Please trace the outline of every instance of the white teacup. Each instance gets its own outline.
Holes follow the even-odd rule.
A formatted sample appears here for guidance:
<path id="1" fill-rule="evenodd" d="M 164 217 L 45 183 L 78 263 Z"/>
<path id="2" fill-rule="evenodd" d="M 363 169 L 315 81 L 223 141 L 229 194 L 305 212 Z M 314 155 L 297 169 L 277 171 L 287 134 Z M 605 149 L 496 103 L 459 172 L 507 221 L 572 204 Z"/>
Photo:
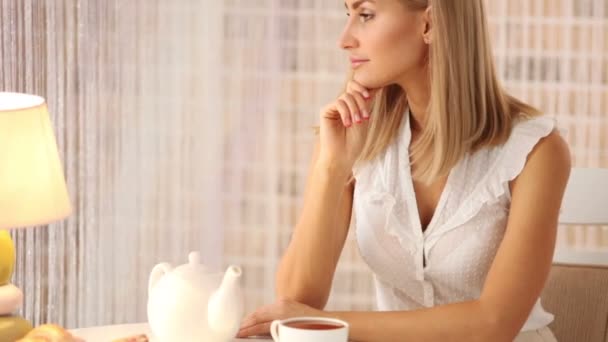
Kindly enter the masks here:
<path id="1" fill-rule="evenodd" d="M 295 317 L 289 319 L 273 321 L 271 325 L 270 330 L 272 337 L 275 342 L 308 342 L 312 341 L 335 342 L 348 342 L 348 337 L 349 327 L 348 323 L 338 319 L 318 317 Z"/>

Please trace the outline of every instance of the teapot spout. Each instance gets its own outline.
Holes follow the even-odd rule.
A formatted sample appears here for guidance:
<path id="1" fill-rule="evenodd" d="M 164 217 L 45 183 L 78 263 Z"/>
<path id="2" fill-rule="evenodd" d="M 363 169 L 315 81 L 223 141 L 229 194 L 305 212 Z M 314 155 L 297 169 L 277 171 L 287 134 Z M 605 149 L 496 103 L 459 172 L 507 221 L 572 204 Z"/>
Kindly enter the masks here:
<path id="1" fill-rule="evenodd" d="M 244 312 L 244 300 L 242 291 L 240 285 L 240 280 L 242 273 L 241 267 L 232 265 L 227 270 L 219 287 L 211 296 L 208 303 L 208 326 L 218 335 L 233 338 L 238 332 Z"/>

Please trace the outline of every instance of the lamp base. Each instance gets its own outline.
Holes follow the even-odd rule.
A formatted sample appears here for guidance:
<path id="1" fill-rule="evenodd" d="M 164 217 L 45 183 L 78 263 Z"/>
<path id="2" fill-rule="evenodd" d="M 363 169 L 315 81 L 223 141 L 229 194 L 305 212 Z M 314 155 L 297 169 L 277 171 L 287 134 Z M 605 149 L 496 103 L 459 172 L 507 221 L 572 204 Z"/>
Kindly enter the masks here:
<path id="1" fill-rule="evenodd" d="M 22 291 L 10 283 L 13 272 L 15 261 L 15 250 L 13 242 L 8 231 L 4 230 L 0 230 L 0 342 L 13 342 L 25 336 L 32 328 L 31 323 L 21 317 L 10 314 L 16 311 L 21 307 L 23 300 L 23 295 Z"/>
<path id="2" fill-rule="evenodd" d="M 18 340 L 24 337 L 28 332 L 32 330 L 32 325 L 26 320 L 18 316 L 0 316 L 0 342 L 13 342 Z"/>
<path id="3" fill-rule="evenodd" d="M 7 285 L 10 281 L 12 276 L 16 258 L 14 245 L 10 235 L 8 231 L 0 229 L 0 286 Z"/>
<path id="4" fill-rule="evenodd" d="M 13 242 L 8 231 L 4 230 L 0 230 L 0 315 L 10 315 L 22 306 L 23 297 L 23 293 L 16 287 L 10 283 L 15 262 L 15 251 Z"/>

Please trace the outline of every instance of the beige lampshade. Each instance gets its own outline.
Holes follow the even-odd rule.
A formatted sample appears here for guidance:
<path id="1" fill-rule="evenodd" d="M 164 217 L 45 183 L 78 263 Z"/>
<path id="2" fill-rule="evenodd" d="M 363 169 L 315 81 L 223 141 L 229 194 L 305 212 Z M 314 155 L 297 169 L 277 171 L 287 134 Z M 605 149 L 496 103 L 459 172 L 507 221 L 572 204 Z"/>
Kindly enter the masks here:
<path id="1" fill-rule="evenodd" d="M 42 97 L 24 94 L 0 92 L 0 229 L 20 228 L 50 223 L 64 218 L 70 214 L 71 207 L 53 130 L 45 101 Z"/>

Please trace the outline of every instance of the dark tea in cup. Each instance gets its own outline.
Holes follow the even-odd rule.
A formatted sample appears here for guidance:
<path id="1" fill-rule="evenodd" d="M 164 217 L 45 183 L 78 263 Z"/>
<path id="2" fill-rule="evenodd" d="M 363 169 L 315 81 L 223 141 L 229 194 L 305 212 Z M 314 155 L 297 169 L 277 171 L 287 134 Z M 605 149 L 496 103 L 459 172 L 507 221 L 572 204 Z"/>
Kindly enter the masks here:
<path id="1" fill-rule="evenodd" d="M 285 323 L 284 325 L 291 328 L 311 330 L 326 330 L 339 329 L 344 327 L 344 324 L 322 322 L 318 321 L 298 321 L 294 322 Z"/>
<path id="2" fill-rule="evenodd" d="M 347 342 L 348 338 L 348 323 L 338 319 L 321 317 L 296 317 L 288 319 L 273 321 L 271 325 L 270 330 L 272 337 L 275 342 L 308 342 L 312 341 L 335 342 Z"/>

